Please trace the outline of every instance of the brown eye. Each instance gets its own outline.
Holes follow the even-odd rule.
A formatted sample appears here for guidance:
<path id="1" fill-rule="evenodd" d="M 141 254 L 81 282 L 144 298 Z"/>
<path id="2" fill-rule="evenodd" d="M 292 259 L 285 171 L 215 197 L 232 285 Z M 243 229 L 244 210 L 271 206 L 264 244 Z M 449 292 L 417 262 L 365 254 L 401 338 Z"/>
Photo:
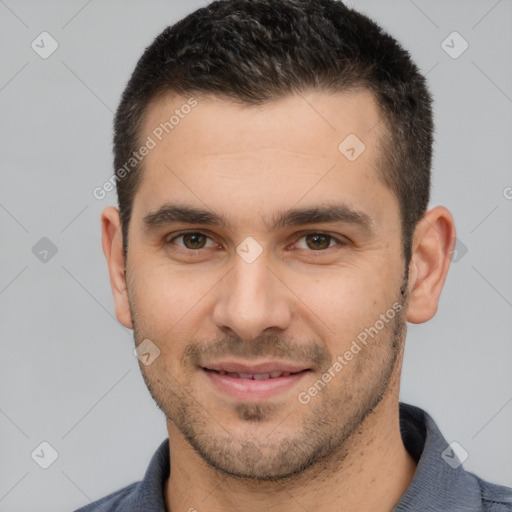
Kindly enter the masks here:
<path id="1" fill-rule="evenodd" d="M 333 235 L 323 232 L 307 232 L 302 234 L 302 236 L 298 235 L 294 244 L 293 243 L 294 248 L 309 252 L 310 254 L 314 252 L 330 254 L 331 250 L 342 249 L 350 244 L 350 240 L 342 235 Z"/>
<path id="2" fill-rule="evenodd" d="M 182 236 L 185 247 L 189 249 L 199 249 L 203 248 L 207 238 L 206 236 L 200 233 L 189 233 Z"/>
<path id="3" fill-rule="evenodd" d="M 328 248 L 330 245 L 331 240 L 331 236 L 329 235 L 318 233 L 310 234 L 305 236 L 308 247 L 314 250 L 320 250 Z"/>
<path id="4" fill-rule="evenodd" d="M 206 234 L 199 232 L 185 232 L 177 235 L 167 241 L 165 245 L 172 246 L 176 246 L 176 250 L 193 251 L 199 251 L 203 249 L 214 247 L 215 243 Z"/>
<path id="5" fill-rule="evenodd" d="M 331 246 L 332 237 L 323 233 L 312 233 L 303 236 L 306 243 L 307 248 L 316 251 L 327 249 Z"/>

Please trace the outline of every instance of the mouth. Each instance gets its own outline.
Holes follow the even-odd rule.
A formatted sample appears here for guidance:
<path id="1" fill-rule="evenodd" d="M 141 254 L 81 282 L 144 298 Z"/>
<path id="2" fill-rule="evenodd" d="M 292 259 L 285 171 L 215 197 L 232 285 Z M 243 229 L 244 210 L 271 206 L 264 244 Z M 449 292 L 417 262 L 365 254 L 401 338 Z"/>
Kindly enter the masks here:
<path id="1" fill-rule="evenodd" d="M 286 377 L 300 373 L 304 371 L 309 371 L 306 369 L 295 372 L 281 371 L 275 371 L 264 373 L 250 373 L 230 372 L 223 370 L 218 371 L 206 368 L 202 368 L 206 371 L 219 373 L 217 374 L 222 375 L 227 375 L 228 377 L 242 379 L 262 380 L 273 379 L 281 377 Z"/>
<path id="2" fill-rule="evenodd" d="M 249 401 L 258 401 L 265 400 L 291 389 L 307 374 L 313 370 L 308 368 L 276 362 L 264 363 L 256 365 L 249 365 L 225 362 L 216 364 L 209 364 L 201 369 L 215 389 L 223 395 L 227 395 L 238 400 Z"/>

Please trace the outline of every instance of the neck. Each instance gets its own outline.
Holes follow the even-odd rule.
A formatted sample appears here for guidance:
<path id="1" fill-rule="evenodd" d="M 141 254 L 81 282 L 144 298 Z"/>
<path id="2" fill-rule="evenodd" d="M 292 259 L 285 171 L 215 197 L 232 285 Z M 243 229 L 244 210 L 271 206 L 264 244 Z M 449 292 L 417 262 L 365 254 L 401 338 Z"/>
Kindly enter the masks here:
<path id="1" fill-rule="evenodd" d="M 172 423 L 168 421 L 171 469 L 165 488 L 165 498 L 168 512 L 188 511 L 231 512 L 242 510 L 249 512 L 260 512 L 262 508 L 268 512 L 286 510 L 292 512 L 302 512 L 306 510 L 325 512 L 334 510 L 356 512 L 390 512 L 411 483 L 417 464 L 405 449 L 400 433 L 397 390 L 389 389 L 386 396 L 347 441 L 328 458 L 310 467 L 301 474 L 278 481 L 264 482 L 233 477 L 223 474 L 207 465 L 191 447 Z"/>

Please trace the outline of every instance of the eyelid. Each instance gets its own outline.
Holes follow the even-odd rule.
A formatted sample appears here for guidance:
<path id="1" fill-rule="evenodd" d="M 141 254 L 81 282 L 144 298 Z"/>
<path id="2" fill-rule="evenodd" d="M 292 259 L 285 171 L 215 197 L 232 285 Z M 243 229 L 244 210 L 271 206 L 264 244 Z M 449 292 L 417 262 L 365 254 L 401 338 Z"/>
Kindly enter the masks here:
<path id="1" fill-rule="evenodd" d="M 292 243 L 287 249 L 293 251 L 303 251 L 305 257 L 312 258 L 316 258 L 329 257 L 333 255 L 333 251 L 341 250 L 349 245 L 350 241 L 349 239 L 341 235 L 335 235 L 328 232 L 320 231 L 306 231 L 296 234 Z M 328 247 L 316 250 L 308 247 L 297 247 L 300 241 L 308 235 L 322 235 L 330 238 Z M 304 242 L 302 243 L 306 244 L 308 243 Z"/>
<path id="2" fill-rule="evenodd" d="M 338 245 L 346 245 L 351 241 L 345 236 L 331 233 L 327 231 L 319 230 L 304 230 L 294 234 L 294 243 L 295 243 L 302 238 L 308 235 L 323 235 L 328 236 L 334 241 L 338 242 Z M 321 252 L 320 250 L 316 252 Z"/>
<path id="3" fill-rule="evenodd" d="M 213 238 L 205 232 L 201 230 L 184 230 L 186 231 L 181 231 L 177 233 L 173 233 L 171 238 L 166 238 L 164 242 L 166 245 L 172 243 L 174 239 L 180 238 L 188 234 L 199 234 L 204 236 L 208 238 L 213 241 Z M 198 249 L 189 249 L 185 247 L 178 246 L 184 251 L 193 252 L 198 252 L 209 247 Z"/>

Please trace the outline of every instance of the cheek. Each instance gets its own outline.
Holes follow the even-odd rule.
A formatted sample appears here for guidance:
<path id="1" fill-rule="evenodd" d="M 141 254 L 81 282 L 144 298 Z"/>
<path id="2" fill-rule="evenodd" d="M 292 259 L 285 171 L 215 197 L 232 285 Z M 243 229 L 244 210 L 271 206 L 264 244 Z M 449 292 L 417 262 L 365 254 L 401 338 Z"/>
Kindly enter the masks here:
<path id="1" fill-rule="evenodd" d="M 180 340 L 190 338 L 199 325 L 199 318 L 205 315 L 204 308 L 204 299 L 218 280 L 211 274 L 206 273 L 180 272 L 168 265 L 146 264 L 137 269 L 137 274 L 130 286 L 131 301 L 133 305 L 136 324 L 141 335 L 152 336 L 168 345 L 167 340 L 173 340 L 173 346 Z"/>
<path id="2" fill-rule="evenodd" d="M 303 290 L 297 294 L 301 300 L 296 303 L 299 310 L 299 316 L 316 326 L 321 337 L 326 340 L 331 340 L 329 350 L 339 353 L 343 351 L 359 333 L 374 325 L 377 320 L 391 308 L 399 293 L 399 283 L 389 278 L 392 273 L 385 270 L 345 268 L 326 271 L 325 275 L 313 277 L 303 275 L 294 283 L 294 289 Z"/>
<path id="3" fill-rule="evenodd" d="M 194 284 L 193 280 L 187 283 L 177 275 L 176 271 L 168 265 L 155 262 L 150 262 L 149 259 L 144 264 L 136 265 L 136 276 L 133 282 L 133 295 L 137 299 L 139 311 L 149 316 L 161 318 L 161 312 L 164 311 L 169 315 L 175 316 L 179 313 L 179 309 L 185 307 L 185 303 L 189 301 L 190 295 L 194 295 L 193 289 Z"/>

